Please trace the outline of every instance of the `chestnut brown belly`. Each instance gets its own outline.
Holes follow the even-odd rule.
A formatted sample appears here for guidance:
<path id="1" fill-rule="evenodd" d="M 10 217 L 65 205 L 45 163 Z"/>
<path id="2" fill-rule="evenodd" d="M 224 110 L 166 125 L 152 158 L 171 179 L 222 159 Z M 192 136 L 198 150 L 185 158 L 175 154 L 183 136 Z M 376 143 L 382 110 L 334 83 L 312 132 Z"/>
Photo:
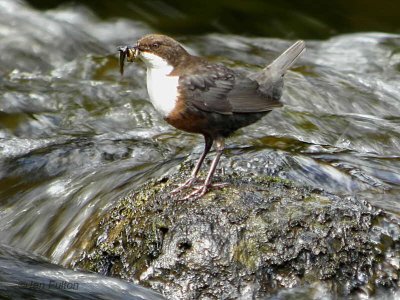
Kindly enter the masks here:
<path id="1" fill-rule="evenodd" d="M 165 119 L 168 123 L 176 128 L 184 131 L 206 135 L 213 137 L 221 136 L 226 137 L 238 129 L 249 125 L 257 121 L 269 112 L 251 113 L 234 113 L 230 115 L 226 115 L 217 113 L 207 112 L 196 109 L 193 109 L 182 112 L 175 111 L 168 115 Z"/>

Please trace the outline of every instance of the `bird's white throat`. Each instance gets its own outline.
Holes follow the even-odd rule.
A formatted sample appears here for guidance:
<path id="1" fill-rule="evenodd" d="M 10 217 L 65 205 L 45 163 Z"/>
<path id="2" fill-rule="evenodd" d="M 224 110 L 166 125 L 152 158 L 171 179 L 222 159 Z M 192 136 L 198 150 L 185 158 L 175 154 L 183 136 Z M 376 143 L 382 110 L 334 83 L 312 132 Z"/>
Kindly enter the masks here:
<path id="1" fill-rule="evenodd" d="M 146 52 L 142 52 L 139 57 L 145 62 L 147 69 L 147 88 L 150 100 L 157 111 L 164 117 L 168 116 L 175 107 L 178 96 L 178 86 L 179 76 L 168 76 L 174 68 L 165 60 L 157 55 Z"/>

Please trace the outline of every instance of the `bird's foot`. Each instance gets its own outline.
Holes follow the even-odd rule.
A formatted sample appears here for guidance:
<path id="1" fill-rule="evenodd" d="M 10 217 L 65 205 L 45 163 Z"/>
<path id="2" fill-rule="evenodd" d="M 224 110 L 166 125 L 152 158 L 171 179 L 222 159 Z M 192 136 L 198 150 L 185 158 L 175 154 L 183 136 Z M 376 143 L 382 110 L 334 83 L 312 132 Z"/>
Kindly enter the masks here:
<path id="1" fill-rule="evenodd" d="M 192 177 L 190 178 L 182 184 L 178 186 L 178 187 L 171 191 L 172 196 L 173 195 L 178 193 L 184 189 L 185 189 L 192 186 L 196 181 L 197 179 L 196 177 Z"/>
<path id="2" fill-rule="evenodd" d="M 200 198 L 206 194 L 209 188 L 209 186 L 205 185 L 201 186 L 199 186 L 195 187 L 195 190 L 183 198 L 182 200 L 186 200 L 191 199 L 195 200 Z"/>
<path id="3" fill-rule="evenodd" d="M 182 200 L 186 200 L 191 199 L 195 200 L 200 198 L 205 195 L 210 188 L 221 188 L 225 187 L 230 184 L 228 183 L 217 183 L 213 184 L 205 184 L 201 186 L 195 186 L 194 188 L 195 190 L 191 193 L 184 197 Z"/>

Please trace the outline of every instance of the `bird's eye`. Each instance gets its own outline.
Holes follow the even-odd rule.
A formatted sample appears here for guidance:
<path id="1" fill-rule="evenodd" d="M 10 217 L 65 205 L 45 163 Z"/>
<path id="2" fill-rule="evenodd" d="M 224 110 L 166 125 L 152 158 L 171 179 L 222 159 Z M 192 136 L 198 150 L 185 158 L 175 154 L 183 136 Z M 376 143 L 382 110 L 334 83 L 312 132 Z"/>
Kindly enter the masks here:
<path id="1" fill-rule="evenodd" d="M 154 43 L 151 45 L 153 49 L 155 49 L 159 48 L 160 44 L 156 42 L 157 43 Z"/>

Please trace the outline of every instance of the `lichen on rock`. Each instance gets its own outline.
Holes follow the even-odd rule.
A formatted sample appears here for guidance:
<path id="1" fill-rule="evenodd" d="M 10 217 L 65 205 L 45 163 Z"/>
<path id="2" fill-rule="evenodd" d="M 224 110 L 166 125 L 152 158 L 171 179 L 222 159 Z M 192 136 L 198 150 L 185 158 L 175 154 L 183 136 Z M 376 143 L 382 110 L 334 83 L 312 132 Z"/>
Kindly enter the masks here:
<path id="1" fill-rule="evenodd" d="M 181 173 L 149 182 L 129 196 L 120 200 L 101 222 L 92 244 L 74 264 L 77 267 L 127 279 L 152 288 L 162 293 L 169 299 L 228 299 L 264 297 L 278 292 L 281 287 L 287 288 L 321 283 L 328 286 L 337 295 L 348 295 L 361 291 L 368 294 L 381 287 L 398 288 L 399 265 L 387 258 L 388 252 L 394 257 L 399 257 L 399 236 L 385 234 L 378 225 L 382 222 L 392 222 L 398 233 L 400 227 L 395 221 L 359 198 L 336 195 L 317 189 L 298 187 L 291 182 L 274 177 L 255 176 L 248 178 L 243 174 L 220 175 L 216 180 L 228 182 L 229 186 L 211 191 L 199 200 L 180 200 L 182 195 L 171 196 L 170 192 L 188 171 L 184 165 Z"/>

